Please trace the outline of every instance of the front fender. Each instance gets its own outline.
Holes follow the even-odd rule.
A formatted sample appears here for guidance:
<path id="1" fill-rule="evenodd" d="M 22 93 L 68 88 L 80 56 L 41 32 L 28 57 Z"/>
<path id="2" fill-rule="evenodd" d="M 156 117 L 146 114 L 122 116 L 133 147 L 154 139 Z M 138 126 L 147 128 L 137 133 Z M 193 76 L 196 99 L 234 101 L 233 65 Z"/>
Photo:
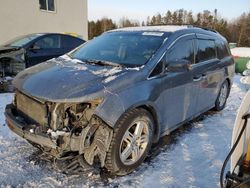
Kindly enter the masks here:
<path id="1" fill-rule="evenodd" d="M 131 87 L 116 93 L 112 92 L 109 93 L 102 104 L 99 105 L 95 111 L 95 114 L 108 124 L 111 127 L 115 127 L 116 123 L 121 116 L 127 111 L 134 108 L 144 105 L 152 107 L 156 113 L 159 110 L 157 106 L 156 104 L 155 106 L 155 101 L 159 100 L 159 96 L 158 96 L 160 92 L 157 92 L 157 89 L 155 89 L 155 83 L 145 80 L 147 81 L 144 81 L 140 84 L 135 84 L 135 85 Z M 157 118 L 156 116 L 157 120 L 158 122 L 158 116 Z"/>

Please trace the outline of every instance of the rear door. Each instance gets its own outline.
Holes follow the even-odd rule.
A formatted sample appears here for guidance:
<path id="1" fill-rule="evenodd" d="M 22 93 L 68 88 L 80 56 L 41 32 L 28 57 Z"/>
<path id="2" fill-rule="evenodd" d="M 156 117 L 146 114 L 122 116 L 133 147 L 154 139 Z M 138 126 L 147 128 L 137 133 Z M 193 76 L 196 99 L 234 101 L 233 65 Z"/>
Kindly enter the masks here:
<path id="1" fill-rule="evenodd" d="M 62 54 L 63 54 L 67 53 L 76 48 L 85 42 L 86 41 L 84 41 L 81 39 L 74 37 L 66 35 L 62 35 L 61 38 L 61 48 Z"/>
<path id="2" fill-rule="evenodd" d="M 61 50 L 61 35 L 53 34 L 52 35 L 48 35 L 41 38 L 33 44 L 32 44 L 31 48 L 27 51 L 27 55 L 28 67 L 33 66 L 37 64 L 59 56 L 63 54 Z"/>
<path id="3" fill-rule="evenodd" d="M 218 90 L 223 78 L 223 72 L 219 66 L 220 62 L 220 61 L 217 57 L 215 40 L 209 36 L 197 34 L 196 45 L 196 54 L 195 65 L 192 67 L 194 75 L 193 78 L 194 83 L 198 91 L 198 95 L 196 111 L 197 113 L 201 113 L 208 110 L 214 106 L 216 99 L 218 95 Z"/>

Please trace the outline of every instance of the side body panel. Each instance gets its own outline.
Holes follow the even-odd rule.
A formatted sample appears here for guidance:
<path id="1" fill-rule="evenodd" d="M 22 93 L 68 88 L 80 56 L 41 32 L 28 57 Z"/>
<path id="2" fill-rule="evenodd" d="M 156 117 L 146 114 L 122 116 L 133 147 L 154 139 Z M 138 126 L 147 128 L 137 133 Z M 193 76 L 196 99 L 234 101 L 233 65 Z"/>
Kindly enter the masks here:
<path id="1" fill-rule="evenodd" d="M 156 111 L 158 122 L 160 124 L 162 124 L 163 118 L 162 114 L 164 113 L 163 99 L 161 96 L 162 85 L 161 79 L 155 79 L 151 80 L 147 80 L 143 81 L 139 84 L 130 87 L 124 90 L 114 93 L 107 91 L 105 93 L 109 93 L 106 97 L 103 103 L 98 106 L 95 112 L 95 114 L 101 118 L 107 123 L 112 126 L 115 126 L 117 120 L 121 117 L 123 113 L 131 109 L 144 105 L 150 107 Z"/>
<path id="2" fill-rule="evenodd" d="M 190 71 L 183 73 L 171 73 L 164 78 L 163 77 L 163 81 L 162 85 L 163 89 L 164 90 L 162 94 L 164 97 L 164 102 L 162 105 L 164 109 L 164 113 L 161 113 L 163 120 L 163 125 L 161 128 L 161 133 L 174 129 L 175 126 L 180 123 L 191 117 L 195 113 L 194 111 L 196 106 L 197 96 L 197 92 L 193 87 L 192 78 L 192 74 Z"/>

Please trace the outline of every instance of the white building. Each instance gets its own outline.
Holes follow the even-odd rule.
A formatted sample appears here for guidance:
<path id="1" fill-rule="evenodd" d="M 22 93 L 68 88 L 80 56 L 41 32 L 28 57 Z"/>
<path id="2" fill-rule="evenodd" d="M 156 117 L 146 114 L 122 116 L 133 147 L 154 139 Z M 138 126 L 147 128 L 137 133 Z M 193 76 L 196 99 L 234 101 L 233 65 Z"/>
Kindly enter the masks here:
<path id="1" fill-rule="evenodd" d="M 87 0 L 0 0 L 0 45 L 18 36 L 32 33 L 51 32 L 70 33 L 80 35 L 83 39 L 88 40 L 88 35 Z"/>

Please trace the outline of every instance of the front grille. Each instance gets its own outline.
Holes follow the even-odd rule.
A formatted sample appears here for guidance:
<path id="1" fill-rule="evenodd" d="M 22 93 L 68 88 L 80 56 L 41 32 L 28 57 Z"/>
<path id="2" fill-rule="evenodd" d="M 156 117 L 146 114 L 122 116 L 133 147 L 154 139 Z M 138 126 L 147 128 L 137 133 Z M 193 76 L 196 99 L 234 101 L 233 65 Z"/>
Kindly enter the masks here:
<path id="1" fill-rule="evenodd" d="M 15 98 L 17 110 L 24 114 L 25 115 L 32 120 L 40 124 L 41 125 L 46 125 L 48 124 L 47 115 L 47 110 L 46 105 L 40 102 L 25 95 L 20 92 L 17 91 L 16 94 L 16 98 Z"/>

